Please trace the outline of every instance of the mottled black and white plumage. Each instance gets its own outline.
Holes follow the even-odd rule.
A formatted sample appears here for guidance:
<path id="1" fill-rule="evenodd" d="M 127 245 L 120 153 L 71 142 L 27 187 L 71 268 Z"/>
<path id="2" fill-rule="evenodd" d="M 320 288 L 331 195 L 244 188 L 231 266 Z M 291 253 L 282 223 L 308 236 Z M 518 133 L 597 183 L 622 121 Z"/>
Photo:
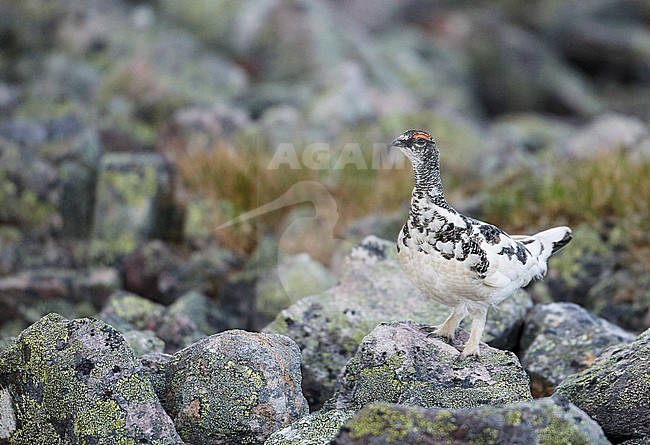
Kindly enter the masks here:
<path id="1" fill-rule="evenodd" d="M 463 350 L 463 356 L 479 355 L 479 345 L 485 326 L 487 311 L 490 306 L 497 304 L 534 279 L 541 278 L 547 273 L 547 259 L 571 240 L 571 230 L 567 227 L 557 227 L 530 236 L 524 235 L 510 236 L 497 227 L 460 214 L 447 203 L 444 197 L 439 165 L 439 151 L 435 142 L 427 132 L 410 129 L 391 143 L 403 152 L 412 163 L 415 182 L 408 219 L 398 237 L 397 246 L 403 268 L 417 287 L 430 297 L 453 308 L 447 320 L 435 329 L 435 333 L 452 338 L 463 318 L 468 314 L 472 316 L 471 334 Z"/>

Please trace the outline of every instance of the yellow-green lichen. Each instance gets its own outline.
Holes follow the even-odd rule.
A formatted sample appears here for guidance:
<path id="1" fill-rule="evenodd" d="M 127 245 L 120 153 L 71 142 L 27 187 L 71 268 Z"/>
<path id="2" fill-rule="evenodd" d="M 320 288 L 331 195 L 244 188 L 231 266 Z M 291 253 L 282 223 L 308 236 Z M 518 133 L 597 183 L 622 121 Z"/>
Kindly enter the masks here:
<path id="1" fill-rule="evenodd" d="M 361 414 L 354 417 L 348 422 L 347 426 L 350 432 L 350 437 L 356 439 L 375 434 L 379 432 L 385 432 L 385 441 L 389 444 L 395 441 L 404 439 L 413 425 L 412 419 L 407 414 L 382 405 L 374 405 L 361 412 Z M 391 428 L 386 428 L 389 426 L 394 426 Z"/>
<path id="2" fill-rule="evenodd" d="M 397 402 L 406 385 L 398 378 L 397 371 L 402 366 L 404 359 L 403 354 L 392 354 L 384 364 L 377 366 L 363 368 L 358 374 L 357 381 L 354 382 L 355 387 L 354 392 L 354 405 L 360 407 L 368 403 L 375 401 Z M 354 358 L 353 366 L 358 366 L 357 362 Z"/>
<path id="3" fill-rule="evenodd" d="M 133 234 L 129 232 L 123 232 L 109 238 L 93 239 L 90 246 L 90 255 L 99 262 L 106 261 L 112 258 L 112 254 L 130 252 L 135 249 L 137 241 Z"/>
<path id="4" fill-rule="evenodd" d="M 437 435 L 447 435 L 457 430 L 454 417 L 451 411 L 447 410 L 439 410 L 434 420 L 430 423 L 431 431 Z"/>
<path id="5" fill-rule="evenodd" d="M 457 435 L 462 429 L 462 436 L 468 443 L 485 444 L 509 443 L 516 438 L 523 442 L 538 443 L 545 445 L 565 444 L 578 445 L 609 443 L 599 428 L 591 424 L 589 418 L 574 407 L 559 406 L 551 399 L 539 399 L 534 401 L 496 407 L 482 407 L 458 410 L 440 409 L 431 410 L 418 407 L 407 407 L 402 405 L 379 403 L 366 406 L 345 424 L 345 432 L 351 438 L 371 442 L 380 440 L 384 443 L 415 443 L 420 441 L 452 445 L 458 439 Z"/>
<path id="6" fill-rule="evenodd" d="M 123 201 L 127 205 L 135 209 L 143 206 L 149 204 L 151 198 L 155 196 L 157 185 L 157 171 L 155 167 L 151 165 L 144 165 L 136 171 L 129 172 L 113 171 L 103 171 L 101 177 L 106 183 L 112 193 L 116 193 Z"/>
<path id="7" fill-rule="evenodd" d="M 80 410 L 77 414 L 74 420 L 74 431 L 81 443 L 92 443 L 88 440 L 93 437 L 93 440 L 101 438 L 105 440 L 111 439 L 117 445 L 131 445 L 136 443 L 132 438 L 127 438 L 125 430 L 125 414 L 116 401 L 112 400 L 103 401 L 101 400 L 95 400 L 93 404 L 85 409 Z"/>
<path id="8" fill-rule="evenodd" d="M 115 384 L 115 390 L 130 403 L 151 401 L 156 397 L 150 382 L 145 376 L 139 373 L 135 373 L 120 378 Z"/>
<path id="9" fill-rule="evenodd" d="M 37 444 L 60 445 L 66 443 L 62 437 L 58 434 L 51 423 L 49 423 L 43 419 L 43 421 L 28 421 L 23 424 L 21 428 L 14 433 L 9 439 L 9 445 L 32 445 Z"/>
<path id="10" fill-rule="evenodd" d="M 51 204 L 41 201 L 35 192 L 29 189 L 19 190 L 14 183 L 6 178 L 6 174 L 0 170 L 0 223 L 5 222 L 18 222 L 18 225 L 24 229 L 28 227 L 36 227 L 45 221 L 47 217 L 53 213 L 54 208 Z"/>
<path id="11" fill-rule="evenodd" d="M 498 444 L 500 436 L 499 430 L 495 428 L 488 427 L 484 427 L 477 436 L 475 440 L 476 444 L 484 444 L 489 445 L 494 444 Z"/>
<path id="12" fill-rule="evenodd" d="M 521 411 L 515 409 L 511 409 L 513 410 L 507 412 L 505 416 L 506 421 L 508 425 L 515 426 L 519 425 L 520 424 L 522 420 L 522 416 Z"/>
<path id="13" fill-rule="evenodd" d="M 105 256 L 110 259 L 111 255 L 131 251 L 140 240 L 150 235 L 150 232 L 161 184 L 165 181 L 166 173 L 161 169 L 162 161 L 156 156 L 135 156 L 112 154 L 104 158 L 98 181 L 95 225 L 91 247 L 92 256 L 98 258 Z"/>
<path id="14" fill-rule="evenodd" d="M 577 445 L 590 445 L 590 443 L 586 436 L 573 424 L 563 419 L 554 418 L 556 419 L 551 422 L 544 428 L 539 431 L 539 445 L 554 445 L 558 444 Z M 553 414 L 549 412 L 549 417 Z"/>
<path id="15" fill-rule="evenodd" d="M 297 421 L 291 424 L 290 428 L 276 432 L 265 441 L 265 445 L 320 445 L 334 439 L 339 432 L 343 424 L 351 418 L 355 414 L 351 411 L 333 409 L 330 411 L 322 411 L 306 415 Z"/>
<path id="16" fill-rule="evenodd" d="M 423 435 L 434 438 L 441 444 L 452 444 L 451 436 L 458 428 L 453 413 L 448 410 L 441 410 L 436 412 L 434 418 L 426 418 L 424 409 L 418 408 L 406 408 L 395 405 L 379 403 L 365 407 L 346 424 L 351 438 L 356 439 L 372 437 L 383 439 L 385 444 L 402 443 L 411 435 Z"/>

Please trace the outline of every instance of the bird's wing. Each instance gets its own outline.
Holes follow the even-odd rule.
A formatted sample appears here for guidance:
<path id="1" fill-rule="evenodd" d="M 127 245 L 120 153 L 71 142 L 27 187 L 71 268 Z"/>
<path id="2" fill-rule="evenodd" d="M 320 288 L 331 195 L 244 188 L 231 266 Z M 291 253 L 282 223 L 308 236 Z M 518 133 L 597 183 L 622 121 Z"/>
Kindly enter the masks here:
<path id="1" fill-rule="evenodd" d="M 521 281 L 524 277 L 528 275 L 528 271 L 534 260 L 525 245 L 521 243 L 518 239 L 526 239 L 518 236 L 514 239 L 504 232 L 491 225 L 483 223 L 479 228 L 481 235 L 481 241 L 480 246 L 486 253 L 490 265 L 483 281 L 487 286 L 499 288 L 508 286 L 514 281 Z"/>
<path id="2" fill-rule="evenodd" d="M 513 281 L 497 269 L 496 269 L 490 273 L 483 279 L 483 283 L 488 286 L 496 288 L 501 288 L 507 286 Z"/>

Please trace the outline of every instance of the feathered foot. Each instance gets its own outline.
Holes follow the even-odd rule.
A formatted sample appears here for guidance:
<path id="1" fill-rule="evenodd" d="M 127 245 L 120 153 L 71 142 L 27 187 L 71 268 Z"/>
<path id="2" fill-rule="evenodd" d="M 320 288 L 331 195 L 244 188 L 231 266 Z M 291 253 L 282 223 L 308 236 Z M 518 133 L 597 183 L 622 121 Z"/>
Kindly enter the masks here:
<path id="1" fill-rule="evenodd" d="M 444 323 L 434 328 L 433 333 L 449 339 L 453 341 L 455 337 L 456 332 L 460 323 L 466 314 L 464 308 L 454 307 L 451 313 Z"/>
<path id="2" fill-rule="evenodd" d="M 466 343 L 462 353 L 462 357 L 476 356 L 480 355 L 479 343 L 480 343 L 486 322 L 487 309 L 480 309 L 482 310 L 472 311 L 472 321 L 470 335 Z"/>

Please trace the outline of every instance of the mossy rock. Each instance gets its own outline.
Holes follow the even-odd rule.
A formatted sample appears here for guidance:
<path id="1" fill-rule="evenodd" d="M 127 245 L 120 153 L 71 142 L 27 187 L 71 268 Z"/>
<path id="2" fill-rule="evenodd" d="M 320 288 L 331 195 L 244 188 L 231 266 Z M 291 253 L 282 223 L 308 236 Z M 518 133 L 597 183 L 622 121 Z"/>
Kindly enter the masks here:
<path id="1" fill-rule="evenodd" d="M 569 375 L 587 369 L 601 353 L 610 346 L 629 343 L 635 339 L 634 335 L 623 330 L 617 326 L 593 315 L 578 305 L 571 303 L 550 303 L 538 305 L 528 314 L 520 343 L 520 355 L 522 364 L 531 377 L 531 384 L 534 396 L 549 396 L 553 391 L 554 387 Z"/>
<path id="2" fill-rule="evenodd" d="M 565 400 L 545 398 L 527 402 L 505 405 L 497 407 L 482 407 L 461 410 L 445 409 L 429 409 L 381 403 L 369 405 L 348 421 L 332 444 L 339 445 L 385 444 L 402 445 L 437 443 L 446 443 L 458 445 L 513 444 L 546 445 L 568 444 L 579 445 L 605 445 L 609 444 L 600 427 L 583 412 Z"/>
<path id="3" fill-rule="evenodd" d="M 266 441 L 264 445 L 329 445 L 339 432 L 341 427 L 347 420 L 351 418 L 354 412 L 346 410 L 331 410 L 329 411 L 321 411 L 309 414 L 303 417 L 289 426 L 271 435 Z"/>
<path id="4" fill-rule="evenodd" d="M 148 379 L 144 376 L 133 352 L 119 333 L 110 326 L 98 320 L 90 319 L 68 320 L 57 314 L 49 314 L 22 332 L 15 342 L 0 354 L 0 410 L 3 414 L 0 431 L 0 439 L 5 439 L 13 445 L 68 443 L 103 443 L 133 445 L 140 443 L 182 445 L 170 419 L 162 408 Z"/>
<path id="5" fill-rule="evenodd" d="M 581 372 L 568 376 L 556 389 L 556 393 L 564 396 L 583 410 L 601 425 L 609 437 L 617 441 L 639 438 L 650 436 L 650 363 L 650 328 L 637 337 L 635 341 L 626 346 L 613 348 L 607 351 L 589 368 Z"/>
<path id="6" fill-rule="evenodd" d="M 356 354 L 349 361 L 340 378 L 340 386 L 333 398 L 326 403 L 326 407 L 357 410 L 372 402 L 387 402 L 428 407 L 459 408 L 469 408 L 484 405 L 494 405 L 531 400 L 528 377 L 513 352 L 497 350 L 482 344 L 480 357 L 461 357 L 460 343 L 467 340 L 467 333 L 460 334 L 458 341 L 450 343 L 430 333 L 427 325 L 419 325 L 408 322 L 381 323 L 363 339 Z"/>
<path id="7" fill-rule="evenodd" d="M 232 330 L 208 337 L 174 354 L 167 368 L 167 375 L 165 403 L 183 440 L 189 443 L 250 444 L 261 444 L 271 433 L 284 427 L 308 413 L 307 403 L 301 392 L 300 353 L 296 344 L 289 338 L 283 335 L 254 333 L 238 330 Z"/>
<path id="8" fill-rule="evenodd" d="M 169 203 L 172 199 L 172 172 L 164 159 L 158 154 L 143 154 L 111 153 L 102 157 L 98 180 L 92 236 L 91 254 L 96 260 L 110 263 L 120 256 L 135 249 L 138 244 L 153 237 L 165 236 L 160 224 L 166 217 L 165 212 L 174 206 Z"/>

